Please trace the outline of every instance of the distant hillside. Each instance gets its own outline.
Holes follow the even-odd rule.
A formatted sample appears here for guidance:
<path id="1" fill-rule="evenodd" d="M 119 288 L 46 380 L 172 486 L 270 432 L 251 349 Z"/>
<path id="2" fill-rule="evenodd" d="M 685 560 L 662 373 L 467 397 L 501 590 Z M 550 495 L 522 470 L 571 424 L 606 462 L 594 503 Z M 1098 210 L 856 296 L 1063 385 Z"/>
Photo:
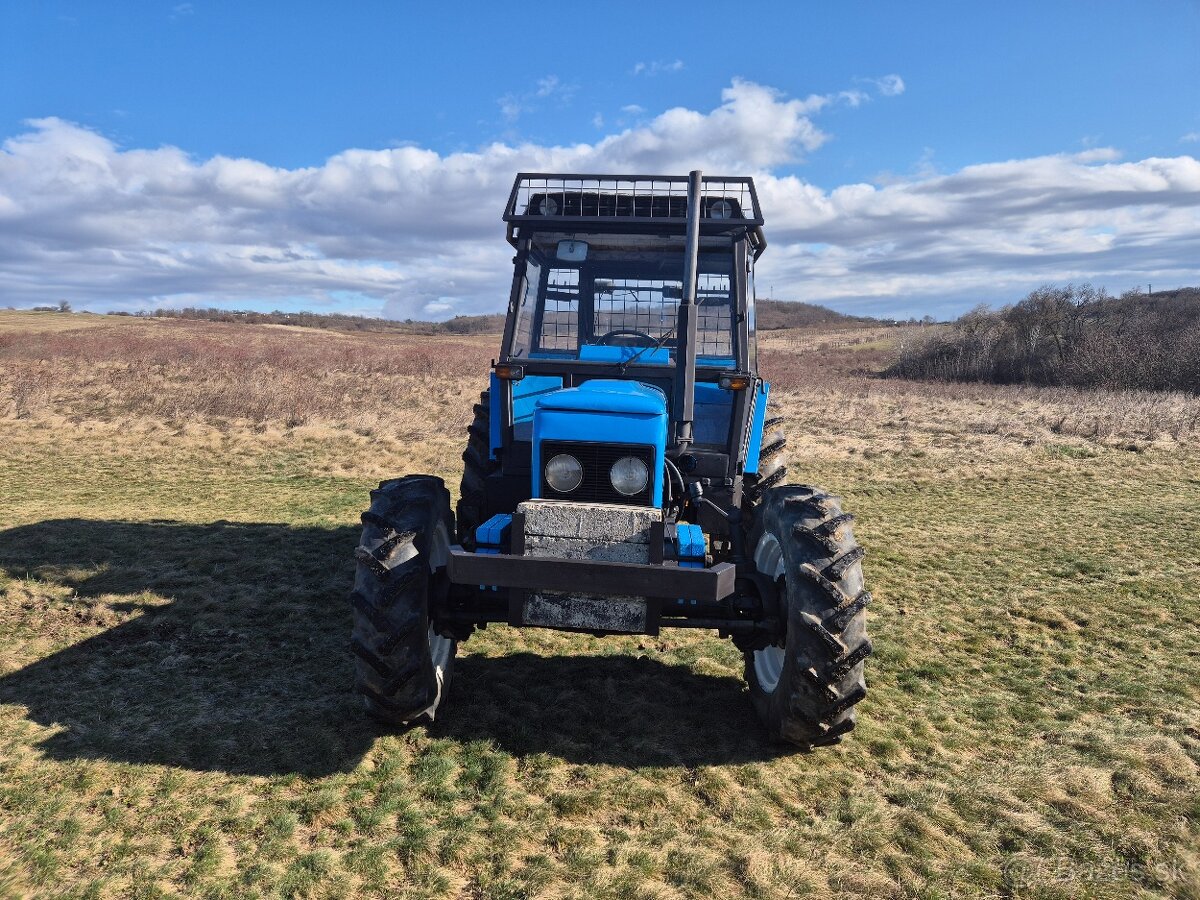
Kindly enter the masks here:
<path id="1" fill-rule="evenodd" d="M 272 324 L 355 332 L 378 332 L 412 334 L 468 334 L 501 333 L 506 317 L 502 314 L 460 316 L 441 322 L 410 320 L 401 321 L 352 315 L 305 312 L 258 312 L 188 307 L 180 309 L 159 309 L 145 313 L 112 313 L 108 315 L 185 319 L 250 324 Z M 880 321 L 873 318 L 848 315 L 818 305 L 800 302 L 761 299 L 756 302 L 756 328 L 763 330 L 809 327 L 863 327 L 879 325 Z"/>
<path id="2" fill-rule="evenodd" d="M 186 319 L 229 323 L 282 325 L 352 332 L 375 332 L 409 334 L 499 334 L 503 329 L 506 315 L 499 313 L 486 315 L 460 316 L 441 322 L 431 322 L 408 319 L 402 321 L 334 313 L 294 312 L 257 312 L 208 308 L 186 307 L 179 309 L 162 308 L 142 313 L 111 312 L 112 316 Z M 756 325 L 761 330 L 813 327 L 867 327 L 881 325 L 880 319 L 840 313 L 823 306 L 801 302 L 760 299 L 756 301 Z"/>
<path id="3" fill-rule="evenodd" d="M 412 334 L 469 334 L 498 333 L 503 330 L 505 316 L 501 314 L 470 316 L 457 316 L 444 322 L 429 322 L 410 320 L 400 321 L 369 317 L 340 314 L 323 314 L 308 312 L 286 312 L 276 311 L 267 313 L 190 307 L 179 309 L 157 309 L 150 313 L 110 313 L 109 315 L 183 319 L 250 324 L 272 324 L 355 332 L 378 332 Z"/>
<path id="4" fill-rule="evenodd" d="M 862 327 L 879 325 L 880 321 L 874 318 L 854 316 L 841 313 L 822 306 L 808 303 L 765 299 L 758 299 L 756 303 L 756 328 L 762 330 L 823 326 Z"/>

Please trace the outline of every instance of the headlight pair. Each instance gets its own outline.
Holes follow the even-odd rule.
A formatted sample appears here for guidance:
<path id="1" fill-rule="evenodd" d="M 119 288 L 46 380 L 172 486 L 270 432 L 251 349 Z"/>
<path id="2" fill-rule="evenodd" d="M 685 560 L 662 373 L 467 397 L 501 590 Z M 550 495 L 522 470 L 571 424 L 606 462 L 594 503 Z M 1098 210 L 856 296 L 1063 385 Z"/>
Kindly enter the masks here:
<path id="1" fill-rule="evenodd" d="M 610 468 L 609 477 L 612 487 L 623 496 L 633 496 L 645 490 L 649 480 L 649 470 L 643 461 L 631 456 L 625 456 L 617 460 Z M 579 487 L 583 479 L 583 468 L 578 459 L 569 454 L 557 454 L 546 464 L 545 475 L 547 483 L 558 493 L 570 493 Z"/>

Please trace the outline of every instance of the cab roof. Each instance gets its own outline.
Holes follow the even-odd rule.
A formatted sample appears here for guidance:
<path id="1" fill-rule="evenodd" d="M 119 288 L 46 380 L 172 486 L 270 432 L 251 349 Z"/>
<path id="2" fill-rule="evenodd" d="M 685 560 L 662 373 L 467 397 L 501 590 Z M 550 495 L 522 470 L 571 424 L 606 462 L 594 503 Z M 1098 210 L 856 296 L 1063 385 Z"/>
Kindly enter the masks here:
<path id="1" fill-rule="evenodd" d="M 541 230 L 684 233 L 687 222 L 688 176 L 605 175 L 518 173 L 502 218 L 509 226 L 509 241 L 515 243 L 517 226 Z M 763 220 L 753 178 L 705 176 L 702 180 L 700 220 L 700 234 L 729 234 L 742 230 L 749 231 L 758 256 L 766 244 L 762 231 Z"/>

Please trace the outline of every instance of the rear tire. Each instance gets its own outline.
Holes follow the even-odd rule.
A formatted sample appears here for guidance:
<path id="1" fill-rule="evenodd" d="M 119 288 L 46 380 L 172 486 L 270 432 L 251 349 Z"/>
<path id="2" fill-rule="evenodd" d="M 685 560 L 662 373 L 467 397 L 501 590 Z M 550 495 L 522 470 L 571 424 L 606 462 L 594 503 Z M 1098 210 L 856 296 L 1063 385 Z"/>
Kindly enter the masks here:
<path id="1" fill-rule="evenodd" d="M 448 493 L 441 479 L 423 474 L 381 483 L 371 494 L 372 505 L 362 516 L 364 528 L 356 553 L 357 565 L 352 597 L 353 627 L 350 645 L 355 658 L 355 683 L 370 716 L 393 725 L 433 720 L 449 683 L 457 642 L 438 633 L 429 612 L 445 595 L 449 584 L 445 571 L 453 529 Z"/>
<path id="2" fill-rule="evenodd" d="M 787 476 L 787 466 L 786 437 L 783 417 L 776 417 L 765 421 L 757 472 L 743 475 L 743 495 L 747 505 L 756 506 L 770 488 L 783 482 Z"/>
<path id="3" fill-rule="evenodd" d="M 871 597 L 864 587 L 861 561 L 865 551 L 856 544 L 849 523 L 853 517 L 842 512 L 838 499 L 810 486 L 788 485 L 768 489 L 755 511 L 748 546 L 759 572 L 775 583 L 786 632 L 773 646 L 745 651 L 745 674 L 756 710 L 773 737 L 808 748 L 838 742 L 856 723 L 855 705 L 865 697 L 864 661 L 873 648 L 867 638 L 865 609 Z"/>
<path id="4" fill-rule="evenodd" d="M 475 550 L 475 529 L 486 520 L 487 509 L 485 483 L 487 477 L 498 469 L 498 462 L 490 458 L 490 390 L 481 392 L 480 402 L 474 405 L 474 418 L 468 429 L 468 444 L 462 456 L 464 463 L 464 471 L 460 487 L 460 498 L 457 505 L 458 541 L 465 549 Z"/>

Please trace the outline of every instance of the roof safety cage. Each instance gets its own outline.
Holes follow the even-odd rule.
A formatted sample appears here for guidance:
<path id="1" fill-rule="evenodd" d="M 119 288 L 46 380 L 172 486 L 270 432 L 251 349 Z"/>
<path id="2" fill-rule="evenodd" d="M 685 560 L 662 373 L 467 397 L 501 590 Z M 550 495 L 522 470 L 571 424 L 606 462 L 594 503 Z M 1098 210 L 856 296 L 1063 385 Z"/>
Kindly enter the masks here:
<path id="1" fill-rule="evenodd" d="M 516 178 L 504 212 L 508 241 L 516 248 L 518 226 L 565 231 L 590 231 L 616 233 L 684 233 L 687 226 L 687 197 L 689 176 L 599 175 L 520 173 Z M 756 260 L 766 248 L 761 211 L 752 177 L 725 177 L 703 176 L 699 225 L 701 234 L 718 235 L 745 229 Z"/>
<path id="2" fill-rule="evenodd" d="M 507 224 L 525 224 L 563 224 L 615 225 L 686 225 L 688 176 L 622 176 L 519 173 L 516 179 L 503 218 Z M 705 177 L 702 186 L 701 224 L 726 228 L 740 226 L 761 226 L 763 222 L 753 181 L 750 177 Z"/>

